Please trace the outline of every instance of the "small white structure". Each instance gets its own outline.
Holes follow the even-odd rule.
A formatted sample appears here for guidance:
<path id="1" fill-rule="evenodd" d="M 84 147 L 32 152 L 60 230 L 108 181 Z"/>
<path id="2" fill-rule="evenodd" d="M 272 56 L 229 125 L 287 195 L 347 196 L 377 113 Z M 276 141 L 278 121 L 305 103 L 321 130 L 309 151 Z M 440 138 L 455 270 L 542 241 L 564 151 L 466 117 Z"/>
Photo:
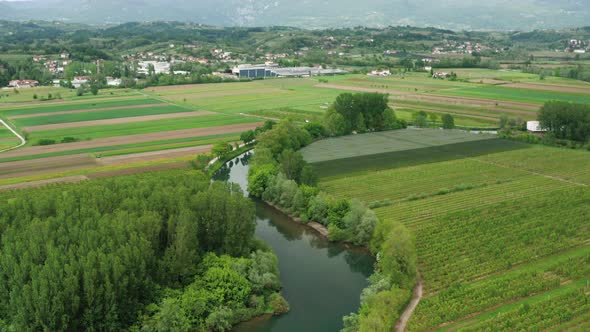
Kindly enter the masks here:
<path id="1" fill-rule="evenodd" d="M 118 87 L 122 84 L 122 80 L 119 78 L 107 77 L 106 80 L 107 86 L 112 87 Z"/>
<path id="2" fill-rule="evenodd" d="M 586 50 L 582 49 L 578 49 L 574 50 L 574 53 L 581 54 L 585 54 L 586 52 Z"/>
<path id="3" fill-rule="evenodd" d="M 377 76 L 386 77 L 391 76 L 391 72 L 388 70 L 373 70 L 367 75 L 372 76 Z"/>
<path id="4" fill-rule="evenodd" d="M 547 132 L 547 130 L 541 127 L 541 125 L 539 121 L 528 121 L 527 124 L 527 131 L 532 133 L 536 133 Z"/>
<path id="5" fill-rule="evenodd" d="M 88 76 L 76 76 L 71 82 L 74 87 L 74 88 L 78 88 L 83 85 L 88 83 L 90 81 L 90 77 Z"/>
<path id="6" fill-rule="evenodd" d="M 138 63 L 138 73 L 147 75 L 149 72 L 150 65 L 153 66 L 154 72 L 156 74 L 166 74 L 170 73 L 170 70 L 171 64 L 167 62 L 147 61 L 143 61 Z"/>
<path id="7" fill-rule="evenodd" d="M 13 88 L 30 88 L 38 86 L 39 82 L 35 80 L 11 80 L 13 81 L 9 81 L 9 83 L 8 87 Z"/>

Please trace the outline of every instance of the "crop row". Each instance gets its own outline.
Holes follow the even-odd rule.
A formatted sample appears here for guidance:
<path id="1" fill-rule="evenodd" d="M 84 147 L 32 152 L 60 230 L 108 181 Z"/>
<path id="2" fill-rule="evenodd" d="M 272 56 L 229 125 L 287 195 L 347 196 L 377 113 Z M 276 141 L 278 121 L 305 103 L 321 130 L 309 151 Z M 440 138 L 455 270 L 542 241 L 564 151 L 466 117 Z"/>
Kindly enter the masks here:
<path id="1" fill-rule="evenodd" d="M 468 284 L 456 283 L 436 294 L 423 300 L 412 318 L 410 325 L 410 330 L 428 330 L 447 322 L 452 322 L 477 312 L 483 311 L 499 304 L 516 300 L 555 288 L 564 283 L 590 275 L 590 248 L 588 246 L 574 252 L 556 257 L 551 257 L 540 262 L 516 270 Z"/>
<path id="2" fill-rule="evenodd" d="M 537 197 L 529 197 L 499 204 L 481 209 L 461 212 L 448 215 L 426 224 L 417 231 L 417 249 L 423 275 L 429 290 L 436 290 L 447 287 L 456 282 L 469 281 L 509 269 L 514 266 L 559 252 L 581 244 L 590 237 L 590 227 L 587 222 L 590 218 L 590 211 L 586 208 L 590 197 L 590 191 L 577 189 L 560 191 Z"/>
<path id="3" fill-rule="evenodd" d="M 582 286 L 580 287 L 572 287 L 566 291 L 558 293 L 554 295 L 545 295 L 538 301 L 522 303 L 511 310 L 505 311 L 479 321 L 473 324 L 465 326 L 458 330 L 463 331 L 538 331 L 555 327 L 569 322 L 581 316 L 586 316 L 590 309 L 590 298 L 587 287 Z"/>

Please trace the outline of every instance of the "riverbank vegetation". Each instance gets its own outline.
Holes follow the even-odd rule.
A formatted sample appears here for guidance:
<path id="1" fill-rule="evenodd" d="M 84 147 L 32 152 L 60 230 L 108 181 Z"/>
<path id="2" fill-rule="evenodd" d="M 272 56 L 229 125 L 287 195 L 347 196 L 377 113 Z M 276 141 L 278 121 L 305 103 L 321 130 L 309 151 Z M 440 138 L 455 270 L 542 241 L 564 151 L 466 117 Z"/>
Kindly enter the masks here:
<path id="1" fill-rule="evenodd" d="M 0 235 L 2 240 L 0 254 L 0 329 L 5 330 L 137 330 L 148 331 L 225 331 L 235 324 L 261 314 L 286 312 L 289 306 L 278 293 L 280 287 L 276 257 L 266 246 L 253 238 L 255 224 L 253 203 L 244 197 L 238 186 L 219 182 L 211 183 L 207 176 L 195 171 L 168 171 L 67 185 L 2 193 L 0 201 Z"/>
<path id="2" fill-rule="evenodd" d="M 325 129 L 319 124 L 300 127 L 288 120 L 280 122 L 272 129 L 257 137 L 257 144 L 249 173 L 249 192 L 253 195 L 273 204 L 292 216 L 298 217 L 304 224 L 312 221 L 322 224 L 327 228 L 330 240 L 350 242 L 356 245 L 370 247 L 372 252 L 379 258 L 374 274 L 370 279 L 370 286 L 363 292 L 360 312 L 344 318 L 344 331 L 387 331 L 392 328 L 410 298 L 416 279 L 416 269 L 417 259 L 413 235 L 400 223 L 388 230 L 387 234 L 377 237 L 375 231 L 379 221 L 374 211 L 359 199 L 339 198 L 317 188 L 317 177 L 298 150 L 310 144 L 312 140 L 326 133 L 333 135 L 344 134 L 359 130 L 372 131 L 385 129 L 371 125 L 373 118 L 382 123 L 384 113 L 388 113 L 394 125 L 386 128 L 401 128 L 404 123 L 395 121 L 395 113 L 385 105 L 383 95 L 375 94 L 356 95 L 344 94 L 338 98 L 325 117 Z M 366 118 L 359 104 L 377 104 L 385 107 L 377 115 L 368 113 Z"/>

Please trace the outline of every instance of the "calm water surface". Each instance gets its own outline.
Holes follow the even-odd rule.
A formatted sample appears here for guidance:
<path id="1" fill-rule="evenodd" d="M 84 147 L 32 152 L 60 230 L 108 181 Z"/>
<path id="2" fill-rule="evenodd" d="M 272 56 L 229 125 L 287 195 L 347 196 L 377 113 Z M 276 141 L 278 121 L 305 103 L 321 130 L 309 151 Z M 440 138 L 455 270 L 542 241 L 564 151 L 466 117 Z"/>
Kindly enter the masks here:
<path id="1" fill-rule="evenodd" d="M 329 243 L 308 227 L 295 223 L 283 214 L 261 202 L 256 201 L 257 219 L 256 236 L 270 245 L 278 257 L 284 296 L 289 303 L 291 310 L 288 314 L 276 317 L 258 319 L 240 325 L 233 330 L 237 332 L 298 331 L 316 332 L 339 331 L 342 326 L 342 316 L 358 310 L 361 291 L 368 285 L 366 278 L 372 273 L 374 260 L 369 254 L 361 250 L 356 250 L 337 244 Z M 238 183 L 245 189 L 247 182 L 249 153 L 232 160 L 216 175 L 215 180 L 225 180 Z"/>

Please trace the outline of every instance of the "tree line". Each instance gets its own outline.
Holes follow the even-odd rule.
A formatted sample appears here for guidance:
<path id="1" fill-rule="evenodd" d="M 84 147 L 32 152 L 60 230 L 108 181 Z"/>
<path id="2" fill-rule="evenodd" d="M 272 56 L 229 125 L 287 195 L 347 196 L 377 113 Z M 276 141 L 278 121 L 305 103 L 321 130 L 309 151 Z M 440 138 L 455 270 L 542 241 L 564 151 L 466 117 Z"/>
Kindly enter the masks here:
<path id="1" fill-rule="evenodd" d="M 95 331 L 129 330 L 137 331 L 225 331 L 234 324 L 260 314 L 285 312 L 289 307 L 278 293 L 280 289 L 276 257 L 265 245 L 254 239 L 255 218 L 253 202 L 244 197 L 239 186 L 218 182 L 211 183 L 208 177 L 197 171 L 168 171 L 155 173 L 4 193 L 0 200 L 0 330 Z"/>

